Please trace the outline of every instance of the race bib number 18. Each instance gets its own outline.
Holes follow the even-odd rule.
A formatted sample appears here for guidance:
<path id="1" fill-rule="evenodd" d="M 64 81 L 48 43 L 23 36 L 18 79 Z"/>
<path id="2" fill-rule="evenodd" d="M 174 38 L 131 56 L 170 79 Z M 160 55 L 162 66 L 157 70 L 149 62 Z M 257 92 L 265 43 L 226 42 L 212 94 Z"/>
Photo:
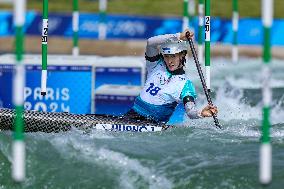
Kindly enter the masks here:
<path id="1" fill-rule="evenodd" d="M 149 93 L 153 96 L 157 95 L 157 93 L 162 89 L 158 87 L 155 87 L 154 83 L 150 83 L 150 85 L 148 89 L 145 91 Z"/>

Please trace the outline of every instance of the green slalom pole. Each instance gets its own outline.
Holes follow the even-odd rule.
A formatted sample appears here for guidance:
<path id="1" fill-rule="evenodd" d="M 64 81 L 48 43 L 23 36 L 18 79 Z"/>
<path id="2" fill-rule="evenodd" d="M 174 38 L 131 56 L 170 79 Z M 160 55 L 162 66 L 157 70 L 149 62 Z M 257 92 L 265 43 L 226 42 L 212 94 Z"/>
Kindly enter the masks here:
<path id="1" fill-rule="evenodd" d="M 105 40 L 106 38 L 107 32 L 106 17 L 107 1 L 108 0 L 99 0 L 99 27 L 98 36 L 99 40 Z"/>
<path id="2" fill-rule="evenodd" d="M 74 56 L 78 56 L 79 54 L 78 38 L 79 22 L 79 11 L 78 0 L 73 0 L 73 11 L 72 20 L 73 36 L 73 46 L 72 53 Z"/>
<path id="3" fill-rule="evenodd" d="M 190 27 L 190 23 L 191 23 L 194 17 L 195 11 L 195 4 L 194 0 L 184 0 L 183 3 L 183 19 L 182 30 L 185 31 L 185 29 L 189 29 L 194 32 L 194 28 L 192 27 Z"/>
<path id="4" fill-rule="evenodd" d="M 24 124 L 23 115 L 24 105 L 23 107 L 24 101 L 24 97 L 25 75 L 25 69 L 23 63 L 22 64 L 23 59 L 24 45 L 23 46 L 24 40 L 24 34 L 23 27 L 25 22 L 26 8 L 26 0 L 14 0 L 14 22 L 16 34 L 16 42 L 15 51 L 16 59 L 15 72 L 13 82 L 13 102 L 15 107 L 16 115 L 14 125 L 14 135 L 12 147 L 12 177 L 14 181 L 19 182 L 24 181 L 25 177 L 25 153 L 24 132 Z"/>
<path id="5" fill-rule="evenodd" d="M 234 0 L 232 1 L 233 7 L 232 22 L 233 38 L 232 55 L 232 61 L 233 63 L 237 63 L 238 61 L 238 30 L 239 15 L 238 8 L 238 0 Z"/>
<path id="6" fill-rule="evenodd" d="M 270 106 L 272 94 L 270 87 L 270 81 L 271 71 L 270 67 L 271 55 L 271 40 L 270 36 L 273 19 L 273 0 L 262 0 L 262 18 L 264 35 L 263 46 L 263 65 L 262 76 L 263 84 L 262 88 L 263 102 L 263 113 L 262 132 L 260 152 L 260 168 L 259 177 L 260 183 L 265 185 L 270 183 L 272 179 L 272 151 L 270 141 Z"/>
<path id="7" fill-rule="evenodd" d="M 48 43 L 47 45 L 48 37 L 48 0 L 43 0 L 43 8 L 42 31 L 42 67 L 41 84 L 41 95 L 46 95 L 47 76 L 47 53 Z"/>
<path id="8" fill-rule="evenodd" d="M 190 30 L 194 32 L 193 19 L 194 19 L 195 11 L 195 0 L 189 0 L 188 7 L 189 20 L 189 26 Z M 192 28 L 190 25 L 190 24 L 192 24 Z"/>
<path id="9" fill-rule="evenodd" d="M 210 19 L 210 0 L 205 0 L 205 67 L 206 79 L 206 83 L 208 91 L 209 92 L 211 91 L 210 74 L 210 30 L 211 26 Z"/>
<path id="10" fill-rule="evenodd" d="M 199 22 L 198 20 L 199 25 L 198 30 L 198 59 L 200 63 L 203 63 L 204 61 L 203 47 L 204 31 L 204 0 L 199 0 L 198 9 L 198 16 L 199 14 L 198 18 Z"/>
<path id="11" fill-rule="evenodd" d="M 183 18 L 182 31 L 186 31 L 184 30 L 189 28 L 189 21 L 188 6 L 188 0 L 184 0 L 183 3 Z"/>

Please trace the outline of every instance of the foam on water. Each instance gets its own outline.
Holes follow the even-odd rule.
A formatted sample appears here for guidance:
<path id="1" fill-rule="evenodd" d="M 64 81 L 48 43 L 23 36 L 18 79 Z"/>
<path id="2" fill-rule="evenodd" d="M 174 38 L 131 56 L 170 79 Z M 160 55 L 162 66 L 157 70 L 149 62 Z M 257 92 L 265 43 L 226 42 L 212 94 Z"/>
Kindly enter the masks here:
<path id="1" fill-rule="evenodd" d="M 106 148 L 98 145 L 97 146 L 93 139 L 105 139 L 109 140 L 115 137 L 110 137 L 107 132 L 102 132 L 89 134 L 82 138 L 82 134 L 80 131 L 76 131 L 69 135 L 62 137 L 58 136 L 49 138 L 51 143 L 61 154 L 61 156 L 67 159 L 76 157 L 77 161 L 85 161 L 89 163 L 95 164 L 106 165 L 107 168 L 118 169 L 120 173 L 119 177 L 117 179 L 121 188 L 135 188 L 140 185 L 137 183 L 142 181 L 141 187 L 153 188 L 172 188 L 172 183 L 165 177 L 157 173 L 153 170 L 143 165 L 137 160 L 129 157 L 125 154 L 115 151 Z M 101 136 L 108 136 L 106 138 Z"/>
<path id="2" fill-rule="evenodd" d="M 135 172 L 137 174 L 142 177 L 142 179 L 149 183 L 149 188 L 153 188 L 151 189 L 158 188 L 172 188 L 172 184 L 169 180 L 150 169 L 144 166 L 138 161 L 137 160 L 128 158 L 127 156 L 121 153 L 115 152 L 107 149 L 101 148 L 98 152 L 99 160 L 100 160 L 112 166 L 119 167 L 122 171 L 122 175 L 120 176 L 121 182 L 121 188 L 137 188 L 137 184 L 139 186 L 138 182 L 140 177 L 131 175 L 131 172 Z"/>
<path id="3" fill-rule="evenodd" d="M 241 58 L 239 64 L 232 64 L 228 59 L 222 58 L 217 58 L 212 60 L 211 64 L 212 78 L 211 76 L 212 88 L 215 93 L 215 98 L 213 99 L 213 103 L 218 106 L 219 112 L 218 117 L 222 123 L 229 126 L 225 128 L 228 132 L 232 132 L 240 136 L 256 137 L 260 137 L 260 128 L 262 117 L 262 101 L 256 102 L 254 107 L 244 101 L 248 98 L 255 100 L 253 96 L 245 96 L 244 90 L 258 89 L 261 96 L 261 79 L 262 59 Z M 284 73 L 284 62 L 280 60 L 273 60 L 270 66 L 272 71 L 271 80 L 271 88 L 282 88 L 283 94 L 280 99 L 272 99 L 271 114 L 271 124 L 274 125 L 284 123 Z M 199 77 L 192 63 L 193 60 L 189 60 L 191 66 L 187 67 L 186 73 L 196 86 L 199 92 L 197 102 L 199 109 L 208 104 L 204 94 L 200 82 Z M 272 127 L 271 137 L 283 136 L 284 130 L 280 128 L 274 129 Z M 192 120 L 186 119 L 185 125 L 192 125 Z M 210 124 L 203 121 L 197 121 L 197 124 L 207 125 Z"/>

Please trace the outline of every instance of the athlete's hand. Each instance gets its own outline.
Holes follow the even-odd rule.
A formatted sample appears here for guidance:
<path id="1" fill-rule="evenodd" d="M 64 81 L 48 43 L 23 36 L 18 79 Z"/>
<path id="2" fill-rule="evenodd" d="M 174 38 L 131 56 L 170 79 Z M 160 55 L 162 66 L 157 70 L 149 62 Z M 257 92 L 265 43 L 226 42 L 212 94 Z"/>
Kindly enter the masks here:
<path id="1" fill-rule="evenodd" d="M 189 33 L 189 37 L 192 38 L 193 38 L 194 34 L 193 32 L 188 29 L 187 29 L 181 33 L 180 34 L 180 40 L 187 41 L 186 33 L 188 32 Z"/>
<path id="2" fill-rule="evenodd" d="M 204 117 L 212 117 L 212 116 L 217 114 L 218 112 L 218 110 L 216 106 L 208 105 L 206 107 L 205 106 L 201 112 L 201 116 Z"/>

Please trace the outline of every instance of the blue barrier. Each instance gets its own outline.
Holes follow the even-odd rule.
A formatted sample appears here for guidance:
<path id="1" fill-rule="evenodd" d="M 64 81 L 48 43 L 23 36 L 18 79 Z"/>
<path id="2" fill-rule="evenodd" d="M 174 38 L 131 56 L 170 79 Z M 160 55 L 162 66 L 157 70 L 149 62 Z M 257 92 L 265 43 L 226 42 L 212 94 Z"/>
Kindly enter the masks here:
<path id="1" fill-rule="evenodd" d="M 24 106 L 26 110 L 35 110 L 53 112 L 69 112 L 81 114 L 82 113 L 102 113 L 117 114 L 124 113 L 130 109 L 133 103 L 134 99 L 139 93 L 144 82 L 145 66 L 143 62 L 137 58 L 121 58 L 117 57 L 103 58 L 95 56 L 86 56 L 74 57 L 71 55 L 50 55 L 49 59 L 47 89 L 45 97 L 41 95 L 40 81 L 41 75 L 41 55 L 25 55 L 24 64 L 25 66 L 26 80 L 24 91 Z M 0 107 L 9 108 L 13 108 L 12 98 L 12 94 L 14 63 L 14 55 L 8 54 L 0 56 Z"/>
<path id="2" fill-rule="evenodd" d="M 107 21 L 107 39 L 146 39 L 152 36 L 167 33 L 176 33 L 181 31 L 182 25 L 182 18 L 171 18 L 139 16 L 117 15 L 107 15 L 106 19 Z M 241 18 L 239 22 L 239 32 L 238 34 L 239 44 L 258 45 L 262 45 L 262 24 L 260 19 L 245 18 Z M 71 14 L 55 14 L 49 13 L 49 36 L 55 36 L 72 37 L 72 19 Z M 212 17 L 211 26 L 211 42 L 230 43 L 232 42 L 232 25 L 231 20 Z M 98 14 L 80 13 L 79 38 L 87 38 L 98 39 L 98 28 L 99 18 Z M 30 10 L 27 15 L 27 22 L 25 26 L 26 34 L 29 35 L 41 35 L 41 14 Z M 0 37 L 10 36 L 13 34 L 12 19 L 11 12 L 5 11 L 0 11 Z M 284 45 L 284 39 L 282 35 L 284 31 L 284 19 L 275 19 L 272 29 L 272 45 Z M 196 16 L 193 20 L 193 26 L 197 32 L 198 20 Z"/>
<path id="3" fill-rule="evenodd" d="M 87 113 L 91 112 L 91 100 L 92 66 L 49 66 L 49 75 L 47 93 L 46 97 L 40 94 L 41 89 L 40 88 L 41 66 L 31 65 L 26 65 L 26 85 L 24 91 L 24 97 L 25 101 L 24 105 L 26 110 L 37 110 L 53 112 L 66 112 Z M 4 90 L 0 89 L 0 107 L 13 108 L 12 97 L 12 87 L 13 65 L 0 65 L 0 87 L 4 86 Z"/>

